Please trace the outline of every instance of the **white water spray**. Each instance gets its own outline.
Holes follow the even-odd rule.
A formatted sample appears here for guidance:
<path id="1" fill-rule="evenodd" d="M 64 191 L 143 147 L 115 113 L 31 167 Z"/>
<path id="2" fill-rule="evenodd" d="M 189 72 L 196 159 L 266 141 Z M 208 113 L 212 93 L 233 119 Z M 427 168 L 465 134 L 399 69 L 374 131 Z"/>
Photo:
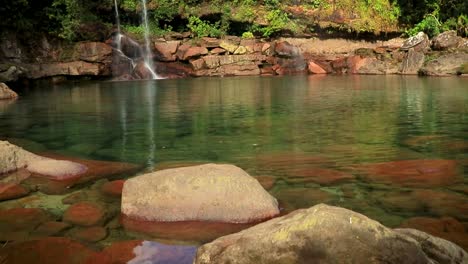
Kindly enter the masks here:
<path id="1" fill-rule="evenodd" d="M 115 12 L 116 21 L 117 27 L 117 34 L 116 38 L 117 48 L 120 52 L 121 50 L 121 38 L 122 38 L 120 26 L 120 21 L 119 16 L 118 5 L 117 0 L 114 0 Z"/>
<path id="2" fill-rule="evenodd" d="M 149 32 L 149 28 L 147 16 L 146 0 L 142 0 L 143 12 L 142 16 L 143 18 L 144 30 L 145 46 L 145 50 L 144 57 L 145 65 L 148 69 L 152 75 L 152 79 L 159 79 L 159 78 L 154 71 L 154 66 L 151 49 L 150 46 Z"/>

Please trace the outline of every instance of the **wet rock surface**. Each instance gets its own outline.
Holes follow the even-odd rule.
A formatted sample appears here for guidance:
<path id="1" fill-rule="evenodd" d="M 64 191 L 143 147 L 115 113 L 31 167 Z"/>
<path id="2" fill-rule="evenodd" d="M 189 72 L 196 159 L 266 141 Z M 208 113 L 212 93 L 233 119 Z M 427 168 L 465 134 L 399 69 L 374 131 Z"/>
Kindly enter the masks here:
<path id="1" fill-rule="evenodd" d="M 346 209 L 321 204 L 304 210 L 298 210 L 285 216 L 271 220 L 235 234 L 219 238 L 212 242 L 204 245 L 198 249 L 195 263 L 222 263 L 228 260 L 232 263 L 309 263 L 314 262 L 333 263 L 345 260 L 355 263 L 365 263 L 371 260 L 384 260 L 390 263 L 431 263 L 431 261 L 448 260 L 467 260 L 466 251 L 447 241 L 432 244 L 430 248 L 419 240 L 403 232 L 392 230 L 362 215 Z M 435 251 L 439 252 L 437 256 L 431 253 Z"/>
<path id="2" fill-rule="evenodd" d="M 70 206 L 63 216 L 64 221 L 75 225 L 82 226 L 91 226 L 98 225 L 103 223 L 105 219 L 105 212 L 101 206 L 94 203 L 88 202 L 80 202 Z"/>

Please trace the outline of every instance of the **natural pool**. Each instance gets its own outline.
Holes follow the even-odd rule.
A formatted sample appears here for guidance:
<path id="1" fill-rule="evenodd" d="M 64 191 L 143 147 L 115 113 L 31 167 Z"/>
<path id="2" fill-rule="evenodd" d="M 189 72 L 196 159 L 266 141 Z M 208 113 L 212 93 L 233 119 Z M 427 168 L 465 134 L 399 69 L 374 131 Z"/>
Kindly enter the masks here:
<path id="1" fill-rule="evenodd" d="M 186 79 L 128 82 L 86 82 L 53 86 L 47 85 L 30 88 L 19 93 L 21 98 L 14 103 L 0 106 L 0 137 L 37 153 L 50 152 L 87 159 L 127 162 L 144 165 L 141 172 L 182 165 L 211 162 L 235 164 L 260 179 L 272 195 L 279 199 L 284 212 L 311 206 L 321 202 L 352 209 L 391 227 L 396 227 L 412 217 L 453 217 L 460 226 L 468 227 L 468 78 L 427 78 L 392 76 L 288 76 L 284 77 L 251 77 Z M 81 193 L 81 200 L 95 200 L 118 212 L 119 199 L 111 199 L 95 194 L 104 181 L 80 185 L 61 195 L 47 195 L 36 192 L 25 198 L 0 202 L 0 209 L 19 207 L 42 207 L 59 217 L 68 206 L 61 201 L 70 194 Z M 92 245 L 101 247 L 117 241 L 139 238 L 156 239 L 150 236 L 125 231 L 117 222 L 104 239 Z M 467 248 L 465 232 L 455 242 Z"/>

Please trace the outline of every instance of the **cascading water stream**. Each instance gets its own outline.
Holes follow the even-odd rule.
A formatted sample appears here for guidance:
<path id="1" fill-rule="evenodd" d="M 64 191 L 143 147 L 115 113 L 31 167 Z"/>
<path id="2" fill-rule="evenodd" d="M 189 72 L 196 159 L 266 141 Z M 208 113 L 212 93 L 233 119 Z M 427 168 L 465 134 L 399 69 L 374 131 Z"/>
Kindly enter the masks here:
<path id="1" fill-rule="evenodd" d="M 145 64 L 152 76 L 152 79 L 159 79 L 159 78 L 154 71 L 154 66 L 151 49 L 150 49 L 149 28 L 147 16 L 146 0 L 142 0 L 143 14 L 142 13 L 144 28 L 145 48 L 144 58 Z"/>
<path id="2" fill-rule="evenodd" d="M 114 0 L 115 10 L 115 14 L 117 27 L 117 31 L 116 42 L 117 48 L 120 52 L 121 50 L 121 39 L 122 37 L 120 27 L 120 21 L 119 16 L 118 5 L 117 0 Z"/>

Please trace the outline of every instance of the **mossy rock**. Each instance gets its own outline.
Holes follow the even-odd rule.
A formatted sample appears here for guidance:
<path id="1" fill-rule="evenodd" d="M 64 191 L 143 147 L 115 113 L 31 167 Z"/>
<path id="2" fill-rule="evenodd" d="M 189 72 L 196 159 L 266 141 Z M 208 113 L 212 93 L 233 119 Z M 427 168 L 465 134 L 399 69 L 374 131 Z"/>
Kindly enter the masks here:
<path id="1" fill-rule="evenodd" d="M 463 63 L 465 64 L 462 64 L 457 72 L 459 75 L 464 74 L 468 74 L 468 63 Z"/>

